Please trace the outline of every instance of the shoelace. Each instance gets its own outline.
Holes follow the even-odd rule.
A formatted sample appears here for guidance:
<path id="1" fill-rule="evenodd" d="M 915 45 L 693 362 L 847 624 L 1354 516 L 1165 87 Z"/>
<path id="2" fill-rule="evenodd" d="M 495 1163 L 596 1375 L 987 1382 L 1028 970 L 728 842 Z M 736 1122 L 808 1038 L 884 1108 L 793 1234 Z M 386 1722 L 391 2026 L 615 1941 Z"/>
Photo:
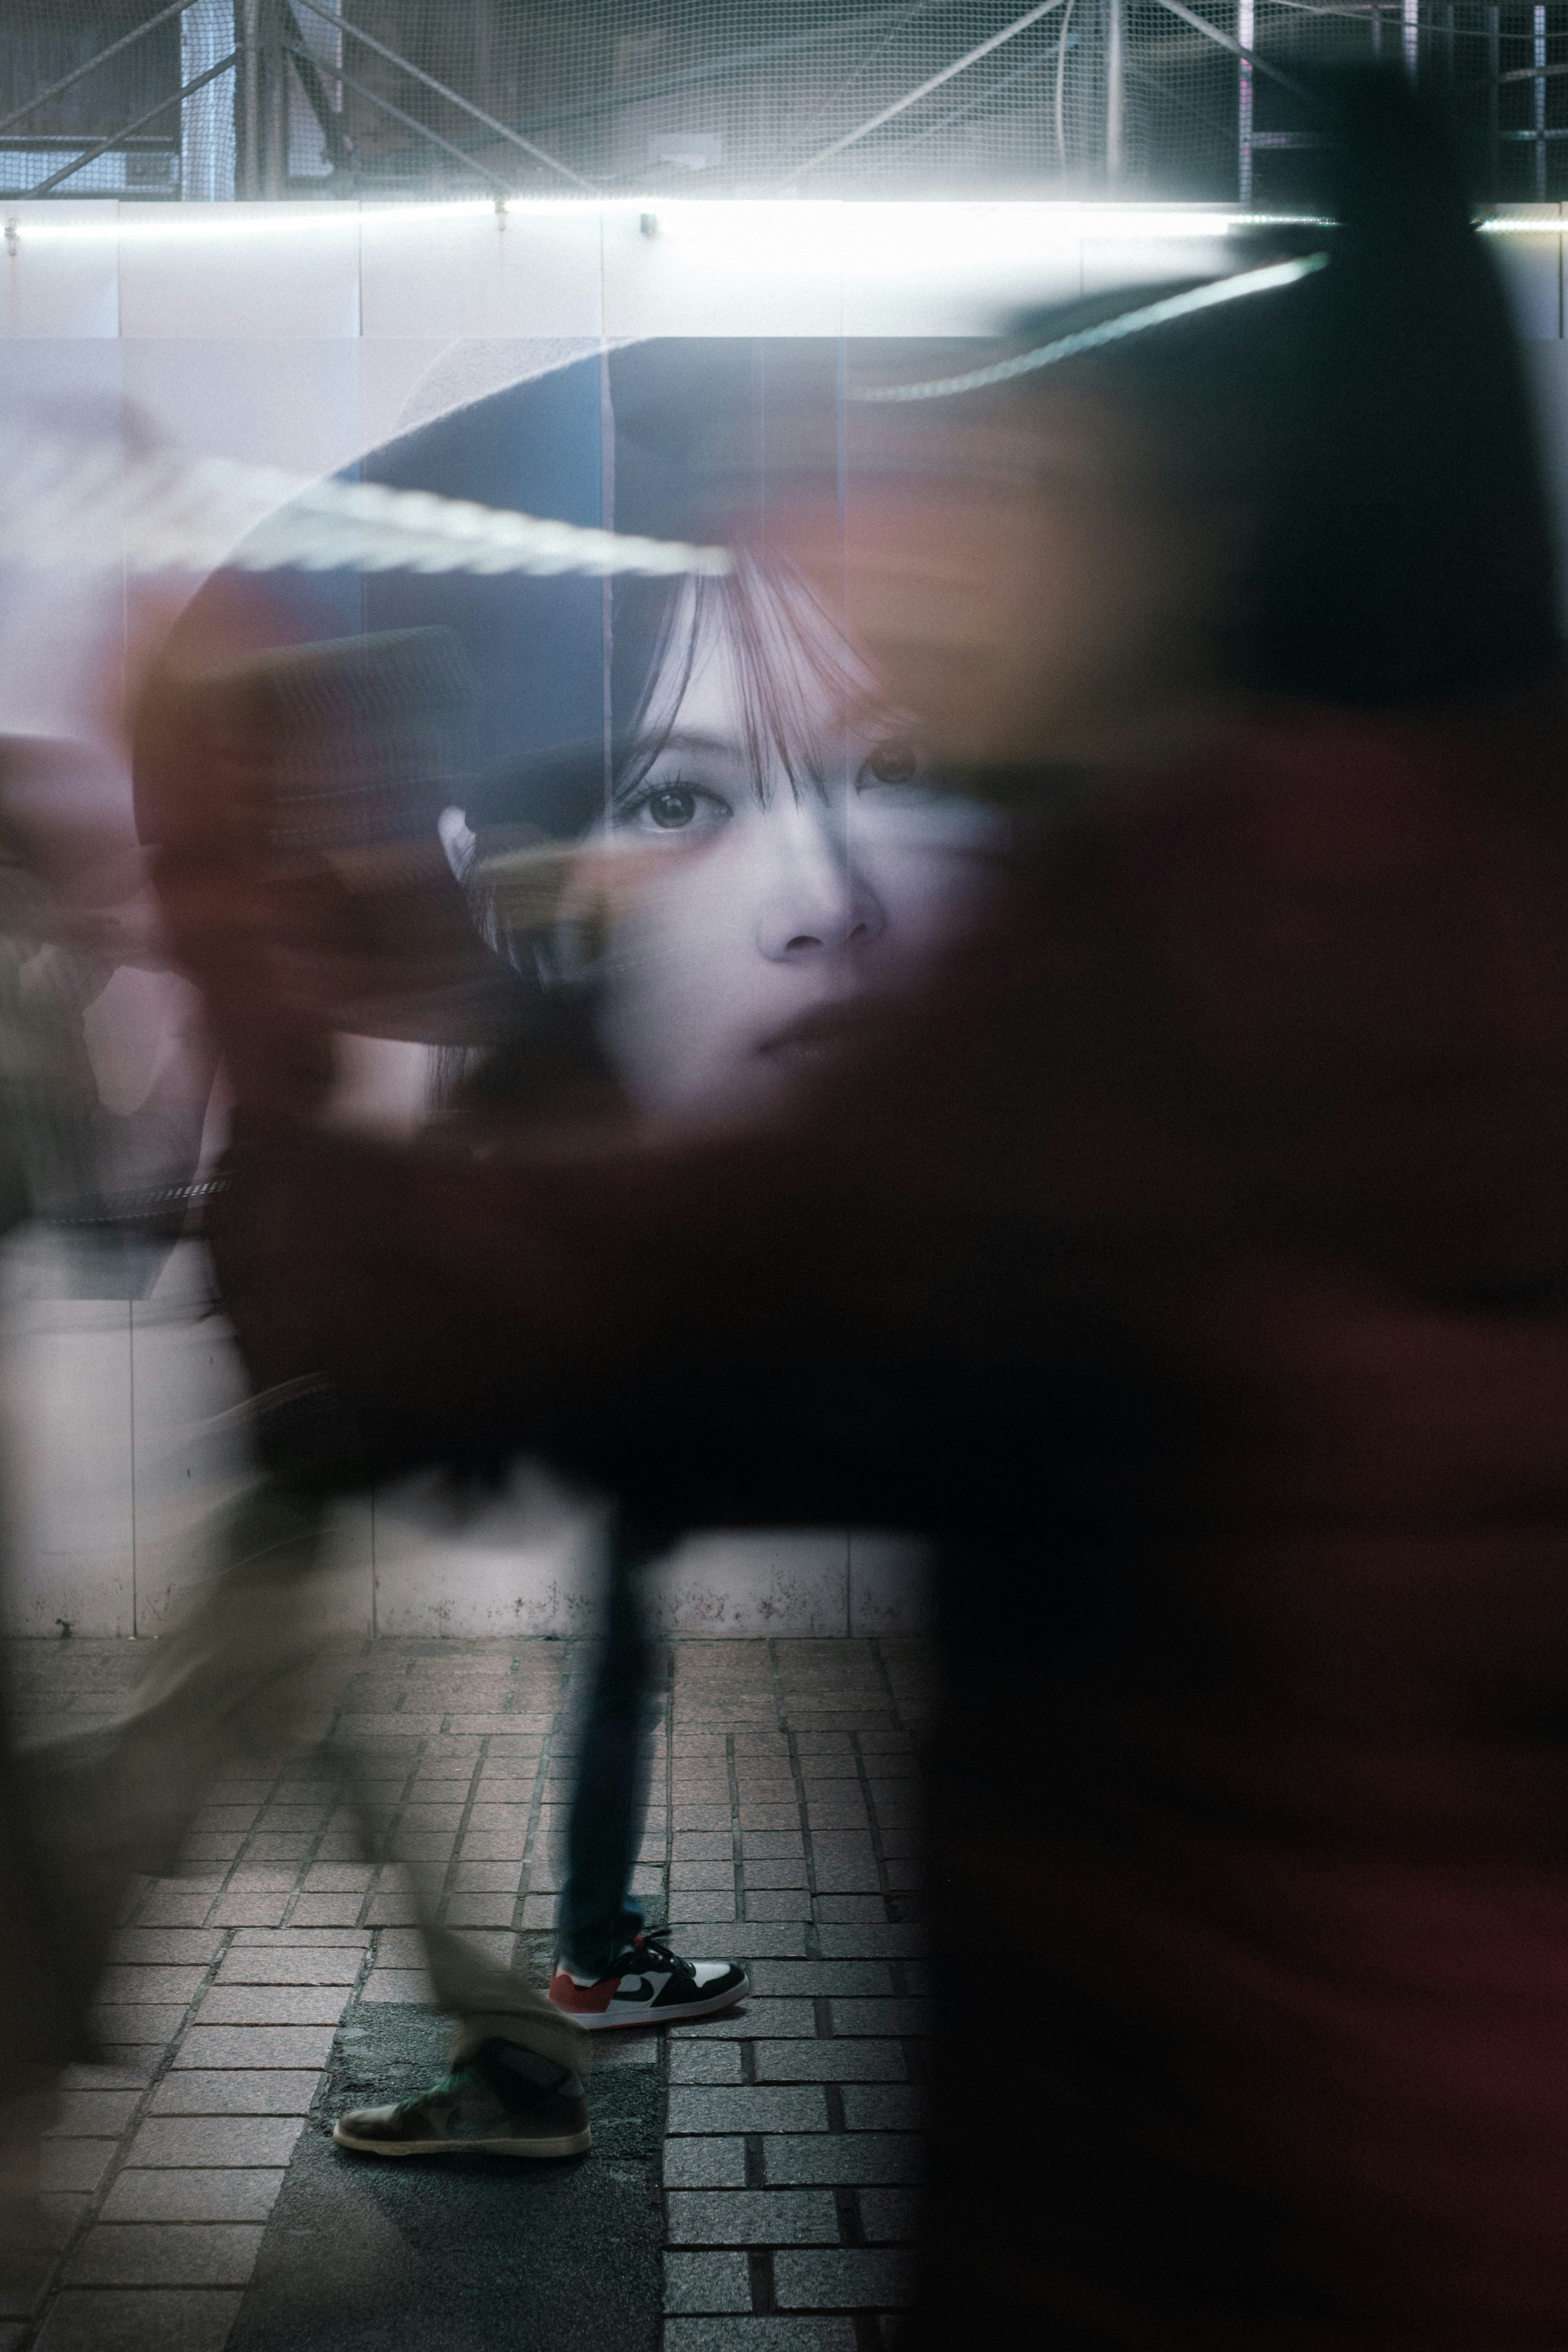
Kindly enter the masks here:
<path id="1" fill-rule="evenodd" d="M 686 1961 L 645 1930 L 636 1939 L 633 1949 L 640 1960 L 646 1956 L 658 1966 L 668 1967 L 674 1972 L 688 1975 L 694 1973 L 691 1963 Z"/>
<path id="2" fill-rule="evenodd" d="M 471 2087 L 476 2078 L 472 2068 L 458 2067 L 437 2083 L 398 2103 L 396 2111 L 399 2116 L 408 2113 L 432 2100 L 447 2095 L 459 2095 Z"/>

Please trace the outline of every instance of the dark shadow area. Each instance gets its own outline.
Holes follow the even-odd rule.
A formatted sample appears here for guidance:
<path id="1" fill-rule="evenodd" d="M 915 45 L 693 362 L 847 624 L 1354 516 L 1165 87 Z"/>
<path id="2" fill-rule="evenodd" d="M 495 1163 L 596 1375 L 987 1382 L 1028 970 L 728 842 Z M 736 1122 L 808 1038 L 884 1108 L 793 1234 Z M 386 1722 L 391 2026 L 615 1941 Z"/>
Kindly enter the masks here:
<path id="1" fill-rule="evenodd" d="M 344 2154 L 329 2138 L 333 2119 L 350 2108 L 414 2095 L 445 2072 L 448 2022 L 416 2008 L 362 2003 L 351 2012 L 267 2231 L 229 2352 L 370 2352 L 395 2340 L 432 2352 L 525 2352 L 570 2344 L 575 2352 L 654 2352 L 659 2326 L 662 2221 L 658 2179 L 664 2084 L 655 2066 L 602 2066 L 588 2079 L 595 2148 L 583 2160 L 527 2165 L 483 2157 L 391 2161 Z"/>

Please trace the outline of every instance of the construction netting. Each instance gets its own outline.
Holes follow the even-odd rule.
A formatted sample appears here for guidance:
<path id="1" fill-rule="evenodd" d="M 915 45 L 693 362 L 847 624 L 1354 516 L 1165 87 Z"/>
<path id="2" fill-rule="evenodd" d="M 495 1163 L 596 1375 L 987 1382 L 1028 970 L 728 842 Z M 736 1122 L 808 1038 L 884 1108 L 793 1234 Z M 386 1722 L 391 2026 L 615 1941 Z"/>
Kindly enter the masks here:
<path id="1" fill-rule="evenodd" d="M 1298 77 L 1318 59 L 1377 57 L 1400 62 L 1450 110 L 1480 198 L 1541 202 L 1568 192 L 1568 4 L 1487 5 L 1473 0 L 901 0 L 873 6 L 823 0 L 8 0 L 0 58 L 0 194 L 209 201 L 253 197 L 498 194 L 1102 195 L 1110 192 L 1278 205 L 1297 201 L 1310 181 L 1311 118 Z"/>

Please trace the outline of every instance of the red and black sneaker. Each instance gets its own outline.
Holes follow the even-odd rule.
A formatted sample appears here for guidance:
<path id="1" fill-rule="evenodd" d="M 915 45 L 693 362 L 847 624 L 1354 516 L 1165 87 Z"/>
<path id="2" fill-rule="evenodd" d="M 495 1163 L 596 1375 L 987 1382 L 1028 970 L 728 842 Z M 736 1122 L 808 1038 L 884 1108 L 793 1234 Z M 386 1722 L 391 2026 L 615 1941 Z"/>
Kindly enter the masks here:
<path id="1" fill-rule="evenodd" d="M 691 1962 L 679 1957 L 645 1931 L 622 1953 L 610 1974 L 599 1980 L 581 1981 L 562 1964 L 556 1967 L 548 1990 L 551 2002 L 572 2016 L 579 2026 L 591 2031 L 641 2025 L 668 2025 L 717 2013 L 742 1999 L 750 1990 L 750 1979 L 740 1964 L 726 1961 Z"/>

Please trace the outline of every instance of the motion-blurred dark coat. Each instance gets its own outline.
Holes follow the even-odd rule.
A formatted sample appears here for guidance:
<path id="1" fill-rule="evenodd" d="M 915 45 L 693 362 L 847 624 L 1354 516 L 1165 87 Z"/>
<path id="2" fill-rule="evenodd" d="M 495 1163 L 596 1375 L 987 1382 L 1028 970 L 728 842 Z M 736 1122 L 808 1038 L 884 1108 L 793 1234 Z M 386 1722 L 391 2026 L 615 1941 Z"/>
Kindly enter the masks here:
<path id="1" fill-rule="evenodd" d="M 942 2036 L 921 2341 L 1195 2348 L 1559 2349 L 1568 2339 L 1568 710 L 1556 687 L 1430 724 L 1278 709 L 1185 772 L 1135 779 L 1026 848 L 996 918 L 784 1129 L 662 1140 L 586 1126 L 537 1134 L 486 1114 L 406 1152 L 244 1120 L 218 1244 L 225 1292 L 258 1386 L 321 1400 L 302 1475 L 543 1447 L 677 1522 L 895 1521 L 939 1532 L 951 1695 L 935 1845 Z M 200 875 L 174 867 L 169 908 L 199 967 L 217 936 L 189 918 Z"/>

